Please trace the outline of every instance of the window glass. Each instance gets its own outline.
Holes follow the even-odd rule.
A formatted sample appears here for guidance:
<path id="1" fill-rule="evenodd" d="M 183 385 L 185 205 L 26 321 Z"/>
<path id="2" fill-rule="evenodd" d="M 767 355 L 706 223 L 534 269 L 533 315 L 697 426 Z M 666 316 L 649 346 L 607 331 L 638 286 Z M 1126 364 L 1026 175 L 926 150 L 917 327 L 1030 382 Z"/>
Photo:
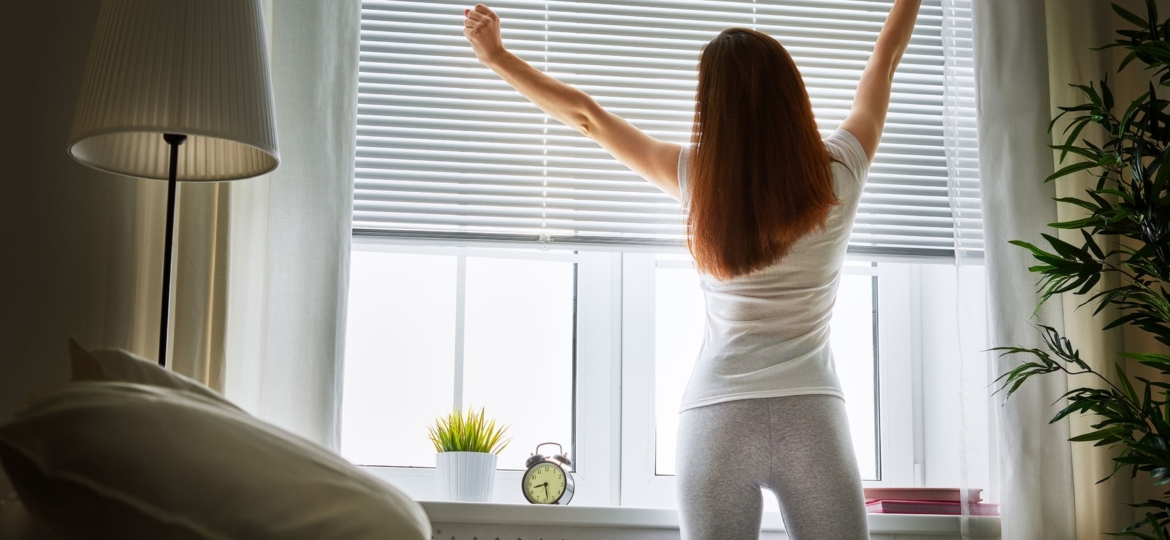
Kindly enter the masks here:
<path id="1" fill-rule="evenodd" d="M 862 480 L 878 480 L 880 473 L 878 455 L 879 430 L 877 400 L 878 381 L 876 375 L 878 343 L 874 337 L 878 320 L 874 302 L 877 283 L 877 277 L 866 275 L 846 274 L 842 277 L 831 324 L 831 341 L 837 373 L 843 392 L 856 455 Z"/>
<path id="2" fill-rule="evenodd" d="M 662 475 L 675 475 L 675 456 L 678 422 L 678 409 L 703 339 L 705 303 L 699 285 L 698 273 L 694 269 L 658 267 L 656 271 L 655 286 L 655 363 L 656 457 L 656 473 Z"/>
<path id="3" fill-rule="evenodd" d="M 570 452 L 573 438 L 574 296 L 575 264 L 571 262 L 469 257 L 467 263 L 466 324 L 464 363 L 464 403 L 475 408 L 484 407 L 489 415 L 510 426 L 512 441 L 499 458 L 497 467 L 501 469 L 523 469 L 525 461 L 540 442 L 557 442 Z"/>
<path id="4" fill-rule="evenodd" d="M 499 457 L 498 468 L 519 470 L 539 442 L 554 441 L 571 451 L 573 443 L 573 422 L 575 322 L 575 263 L 570 259 L 544 260 L 522 258 L 381 252 L 354 249 L 352 253 L 342 415 L 341 453 L 356 464 L 404 467 L 434 467 L 435 451 L 426 434 L 437 416 L 450 413 L 458 402 L 477 410 L 482 407 L 490 418 L 509 426 L 512 442 Z"/>
<path id="5" fill-rule="evenodd" d="M 426 435 L 426 428 L 436 416 L 452 409 L 454 391 L 455 325 L 457 258 L 453 256 L 374 252 L 353 250 L 351 256 L 342 413 L 341 450 L 343 457 L 357 464 L 434 467 L 434 450 Z"/>

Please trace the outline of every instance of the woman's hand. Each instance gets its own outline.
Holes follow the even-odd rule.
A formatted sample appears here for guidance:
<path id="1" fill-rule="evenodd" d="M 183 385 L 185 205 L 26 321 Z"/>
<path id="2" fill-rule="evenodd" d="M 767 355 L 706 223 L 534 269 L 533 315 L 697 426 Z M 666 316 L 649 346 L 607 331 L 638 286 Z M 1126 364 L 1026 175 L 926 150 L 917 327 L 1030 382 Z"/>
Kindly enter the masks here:
<path id="1" fill-rule="evenodd" d="M 681 147 L 676 144 L 659 141 L 639 130 L 628 122 L 606 111 L 584 92 L 563 83 L 536 69 L 520 58 L 505 49 L 501 40 L 498 16 L 484 4 L 478 4 L 472 9 L 465 10 L 464 34 L 472 46 L 477 59 L 547 114 L 591 138 L 618 160 L 676 199 L 679 195 L 677 171 Z"/>
<path id="2" fill-rule="evenodd" d="M 474 8 L 465 10 L 464 35 L 469 41 L 478 60 L 485 65 L 491 65 L 505 50 L 502 43 L 498 15 L 485 5 L 477 4 Z"/>
<path id="3" fill-rule="evenodd" d="M 896 0 L 875 44 L 874 51 L 865 68 L 859 82 L 850 113 L 840 127 L 854 135 L 872 163 L 881 138 L 890 102 L 894 73 L 910 41 L 922 0 Z"/>

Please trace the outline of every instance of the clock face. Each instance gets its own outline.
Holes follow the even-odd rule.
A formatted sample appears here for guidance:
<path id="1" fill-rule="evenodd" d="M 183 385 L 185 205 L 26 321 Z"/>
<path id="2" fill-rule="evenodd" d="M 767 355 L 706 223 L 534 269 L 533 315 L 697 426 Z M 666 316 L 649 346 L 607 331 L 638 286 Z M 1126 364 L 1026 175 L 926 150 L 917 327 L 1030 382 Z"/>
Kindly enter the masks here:
<path id="1" fill-rule="evenodd" d="M 565 471 L 554 463 L 539 463 L 526 471 L 523 480 L 523 487 L 525 494 L 529 501 L 539 504 L 551 504 L 557 502 L 565 492 L 566 486 Z"/>

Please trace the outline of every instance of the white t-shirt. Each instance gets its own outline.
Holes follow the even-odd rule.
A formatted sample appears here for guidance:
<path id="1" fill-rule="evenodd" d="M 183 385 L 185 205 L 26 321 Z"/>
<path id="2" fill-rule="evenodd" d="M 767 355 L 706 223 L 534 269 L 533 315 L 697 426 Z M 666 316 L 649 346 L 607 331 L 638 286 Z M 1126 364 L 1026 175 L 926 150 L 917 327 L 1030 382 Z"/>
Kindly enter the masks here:
<path id="1" fill-rule="evenodd" d="M 847 131 L 838 129 L 822 142 L 836 160 L 832 166 L 835 193 L 840 201 L 831 211 L 823 230 L 815 231 L 798 240 L 778 263 L 752 274 L 723 281 L 701 274 L 701 285 L 706 301 L 706 325 L 703 343 L 683 399 L 681 410 L 735 400 L 809 394 L 826 394 L 844 398 L 836 375 L 830 343 L 830 322 L 847 245 L 868 169 L 868 159 L 855 137 Z M 686 174 L 689 148 L 680 153 L 678 175 L 685 205 L 687 200 Z"/>

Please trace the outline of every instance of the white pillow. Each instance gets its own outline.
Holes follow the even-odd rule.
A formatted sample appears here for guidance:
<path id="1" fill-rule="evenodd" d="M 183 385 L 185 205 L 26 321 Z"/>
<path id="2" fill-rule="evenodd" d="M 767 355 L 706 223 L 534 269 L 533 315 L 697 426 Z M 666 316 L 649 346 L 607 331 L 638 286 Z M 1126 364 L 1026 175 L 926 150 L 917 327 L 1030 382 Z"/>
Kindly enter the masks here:
<path id="1" fill-rule="evenodd" d="M 86 350 L 76 340 L 71 338 L 70 343 L 71 364 L 74 381 L 91 380 L 103 380 L 129 382 L 190 391 L 218 401 L 233 408 L 239 409 L 221 395 L 194 380 L 159 366 L 156 361 L 145 358 L 125 350 L 113 348 Z"/>
<path id="2" fill-rule="evenodd" d="M 201 394 L 124 382 L 76 382 L 43 397 L 0 429 L 0 458 L 30 514 L 63 538 L 302 539 L 430 539 L 431 529 L 423 509 L 401 492 L 323 448 L 222 404 Z"/>

